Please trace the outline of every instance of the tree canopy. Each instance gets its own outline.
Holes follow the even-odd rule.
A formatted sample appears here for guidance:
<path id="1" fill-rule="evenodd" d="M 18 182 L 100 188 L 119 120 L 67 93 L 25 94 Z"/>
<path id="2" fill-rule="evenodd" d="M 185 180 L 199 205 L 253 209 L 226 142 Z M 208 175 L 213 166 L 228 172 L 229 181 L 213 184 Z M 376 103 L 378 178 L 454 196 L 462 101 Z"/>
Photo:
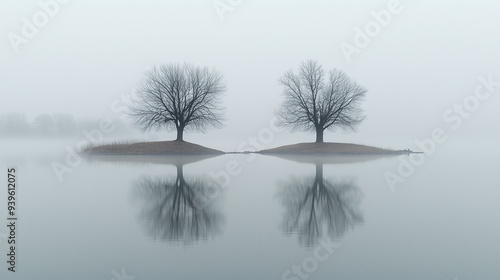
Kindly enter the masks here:
<path id="1" fill-rule="evenodd" d="M 331 130 L 338 128 L 350 130 L 354 130 L 364 119 L 360 105 L 365 96 L 366 90 L 350 78 L 344 72 L 335 69 L 331 71 L 326 75 L 322 67 L 315 61 L 310 60 L 302 63 L 297 74 L 291 70 L 287 71 L 279 80 L 283 87 L 284 100 L 278 112 L 279 121 L 282 126 L 290 126 L 293 130 L 312 131 L 316 131 L 316 142 L 323 142 L 323 132 L 328 129 Z"/>
<path id="2" fill-rule="evenodd" d="M 218 127 L 222 125 L 223 114 L 220 99 L 225 89 L 222 74 L 215 70 L 210 70 L 206 67 L 202 68 L 187 64 L 182 65 L 176 64 L 169 64 L 155 67 L 147 73 L 145 79 L 138 88 L 139 101 L 131 105 L 131 115 L 136 123 L 145 131 L 156 129 L 177 130 L 177 141 L 183 141 L 183 130 L 191 129 L 203 132 L 210 127 Z"/>

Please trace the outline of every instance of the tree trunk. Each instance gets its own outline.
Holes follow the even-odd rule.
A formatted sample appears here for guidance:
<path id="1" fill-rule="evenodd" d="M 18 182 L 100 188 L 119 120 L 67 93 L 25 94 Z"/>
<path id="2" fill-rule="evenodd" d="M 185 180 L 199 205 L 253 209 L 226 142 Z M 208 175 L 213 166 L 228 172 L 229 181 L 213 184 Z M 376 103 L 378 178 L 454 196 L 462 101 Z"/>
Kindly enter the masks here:
<path id="1" fill-rule="evenodd" d="M 316 180 L 321 181 L 323 180 L 323 164 L 321 163 L 316 163 Z"/>
<path id="2" fill-rule="evenodd" d="M 184 187 L 185 185 L 185 183 L 183 175 L 183 165 L 181 164 L 177 165 L 176 164 L 177 174 L 176 183 L 176 187 L 180 189 Z"/>
<path id="3" fill-rule="evenodd" d="M 323 134 L 324 130 L 321 128 L 316 128 L 316 143 L 323 143 Z"/>
<path id="4" fill-rule="evenodd" d="M 321 163 L 316 163 L 316 171 L 314 185 L 315 191 L 314 193 L 319 195 L 318 192 L 320 192 L 323 187 L 324 189 L 323 174 L 323 164 Z"/>
<path id="5" fill-rule="evenodd" d="M 177 173 L 177 179 L 181 181 L 182 182 L 184 181 L 183 172 L 183 165 L 179 164 L 180 165 L 176 165 Z"/>
<path id="6" fill-rule="evenodd" d="M 181 127 L 177 127 L 177 137 L 176 141 L 183 141 L 183 129 L 185 128 Z"/>

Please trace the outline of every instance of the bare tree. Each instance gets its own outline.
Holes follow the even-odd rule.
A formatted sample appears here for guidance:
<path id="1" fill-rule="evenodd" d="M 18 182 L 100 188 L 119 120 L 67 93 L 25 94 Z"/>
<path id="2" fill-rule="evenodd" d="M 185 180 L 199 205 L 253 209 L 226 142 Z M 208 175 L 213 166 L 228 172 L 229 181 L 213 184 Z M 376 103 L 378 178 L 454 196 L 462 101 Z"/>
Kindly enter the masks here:
<path id="1" fill-rule="evenodd" d="M 157 66 L 147 73 L 146 78 L 138 89 L 139 101 L 131 106 L 131 114 L 135 121 L 144 131 L 165 129 L 170 130 L 177 129 L 177 141 L 183 141 L 183 134 L 185 129 L 193 129 L 204 132 L 209 127 L 220 127 L 222 119 L 222 109 L 220 105 L 220 99 L 225 89 L 222 73 L 206 68 L 201 68 L 186 64 L 182 65 L 174 64 Z"/>
<path id="2" fill-rule="evenodd" d="M 284 88 L 283 92 L 285 99 L 278 112 L 281 126 L 291 126 L 293 130 L 316 131 L 316 142 L 320 143 L 323 142 L 323 134 L 326 129 L 334 130 L 338 128 L 354 130 L 359 123 L 364 119 L 360 105 L 365 95 L 366 90 L 351 79 L 344 72 L 335 69 L 329 72 L 329 76 L 325 77 L 325 73 L 321 66 L 315 61 L 306 61 L 301 64 L 298 75 L 291 70 L 285 73 L 283 77 L 279 80 Z"/>

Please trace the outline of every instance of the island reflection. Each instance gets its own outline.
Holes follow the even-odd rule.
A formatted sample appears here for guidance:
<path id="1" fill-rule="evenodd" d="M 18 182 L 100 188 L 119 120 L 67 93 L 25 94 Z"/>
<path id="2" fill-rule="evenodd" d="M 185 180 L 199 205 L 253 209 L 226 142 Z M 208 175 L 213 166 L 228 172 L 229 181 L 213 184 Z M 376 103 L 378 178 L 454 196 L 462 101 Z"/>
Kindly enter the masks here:
<path id="1" fill-rule="evenodd" d="M 357 225 L 363 222 L 363 217 L 358 207 L 361 200 L 362 193 L 355 185 L 352 181 L 339 181 L 327 180 L 323 178 L 323 163 L 316 163 L 316 172 L 314 176 L 298 178 L 293 176 L 287 181 L 280 184 L 279 196 L 285 209 L 285 213 L 283 223 L 283 231 L 288 235 L 298 235 L 298 240 L 301 245 L 310 247 L 317 245 L 320 240 L 325 238 L 338 239 L 342 237 L 348 230 L 352 229 Z"/>
<path id="2" fill-rule="evenodd" d="M 222 233 L 222 228 L 224 224 L 224 217 L 220 210 L 217 202 L 221 193 L 215 182 L 211 181 L 207 178 L 197 178 L 191 179 L 184 176 L 182 164 L 178 164 L 176 176 L 166 177 L 155 177 L 143 176 L 136 183 L 136 191 L 137 195 L 142 201 L 142 210 L 140 214 L 140 219 L 148 233 L 153 239 L 172 243 L 185 245 L 196 244 L 198 241 L 216 237 Z"/>

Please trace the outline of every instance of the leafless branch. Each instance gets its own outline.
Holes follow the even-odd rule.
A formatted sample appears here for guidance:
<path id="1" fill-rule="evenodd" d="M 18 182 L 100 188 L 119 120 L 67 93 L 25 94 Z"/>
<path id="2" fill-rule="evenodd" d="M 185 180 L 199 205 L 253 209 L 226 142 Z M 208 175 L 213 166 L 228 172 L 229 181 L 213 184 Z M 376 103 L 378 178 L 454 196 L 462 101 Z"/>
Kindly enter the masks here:
<path id="1" fill-rule="evenodd" d="M 344 72 L 335 69 L 331 70 L 325 82 L 325 74 L 321 66 L 316 61 L 307 61 L 302 63 L 297 74 L 290 70 L 278 81 L 284 86 L 283 94 L 285 99 L 277 113 L 282 126 L 290 126 L 292 130 L 315 131 L 321 134 L 321 141 L 316 141 L 322 142 L 323 131 L 327 129 L 332 130 L 338 128 L 350 130 L 354 130 L 364 119 L 360 105 L 364 98 L 366 90 L 351 79 Z"/>
<path id="2" fill-rule="evenodd" d="M 220 99 L 225 89 L 222 74 L 218 71 L 195 67 L 189 64 L 180 65 L 176 64 L 156 66 L 147 74 L 146 78 L 138 88 L 139 102 L 130 107 L 131 115 L 137 125 L 145 131 L 165 129 L 170 130 L 177 129 L 178 135 L 178 140 L 182 140 L 182 131 L 191 129 L 205 132 L 208 127 L 222 127 L 223 114 Z"/>

